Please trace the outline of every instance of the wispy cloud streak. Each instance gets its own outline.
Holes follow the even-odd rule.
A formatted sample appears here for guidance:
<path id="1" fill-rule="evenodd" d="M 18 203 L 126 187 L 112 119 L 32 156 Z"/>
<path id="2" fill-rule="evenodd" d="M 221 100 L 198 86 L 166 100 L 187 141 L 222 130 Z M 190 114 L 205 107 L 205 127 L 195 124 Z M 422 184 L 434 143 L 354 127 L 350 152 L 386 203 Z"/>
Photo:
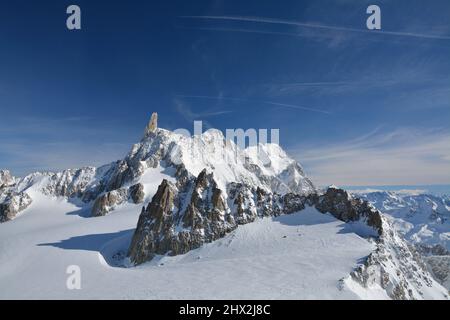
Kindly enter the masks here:
<path id="1" fill-rule="evenodd" d="M 220 100 L 242 102 L 264 104 L 283 108 L 287 108 L 307 111 L 320 113 L 325 114 L 332 114 L 329 111 L 320 109 L 296 105 L 282 103 L 270 101 L 258 100 L 230 97 L 224 97 L 220 96 L 216 97 L 212 96 L 190 95 L 177 95 L 177 97 L 191 99 L 199 99 Z"/>
<path id="2" fill-rule="evenodd" d="M 298 32 L 283 32 L 271 31 L 263 30 L 249 29 L 239 28 L 217 27 L 183 27 L 181 28 L 188 29 L 202 30 L 209 31 L 214 31 L 231 32 L 252 33 L 256 34 L 277 35 L 287 36 L 300 37 L 310 37 L 310 35 L 304 35 Z"/>
<path id="3" fill-rule="evenodd" d="M 334 31 L 339 31 L 361 33 L 366 33 L 384 35 L 406 37 L 410 37 L 426 39 L 445 40 L 450 40 L 450 36 L 446 35 L 423 34 L 421 33 L 409 32 L 387 31 L 383 30 L 379 31 L 336 26 L 332 26 L 315 23 L 307 23 L 288 20 L 277 19 L 261 17 L 235 16 L 212 16 L 207 15 L 203 16 L 184 16 L 181 18 L 192 19 L 198 19 L 221 20 L 245 22 L 252 22 L 270 24 L 274 24 L 301 27 Z M 239 30 L 245 32 L 243 28 Z M 269 32 L 263 31 L 266 33 L 271 33 Z"/>
<path id="4" fill-rule="evenodd" d="M 406 128 L 402 128 L 391 132 L 383 132 L 379 129 L 368 134 L 351 140 L 299 148 L 292 148 L 291 152 L 304 166 L 318 184 L 323 185 L 331 184 L 348 185 L 420 185 L 441 183 L 443 184 L 450 183 L 450 136 L 450 132 L 442 130 L 421 130 Z"/>

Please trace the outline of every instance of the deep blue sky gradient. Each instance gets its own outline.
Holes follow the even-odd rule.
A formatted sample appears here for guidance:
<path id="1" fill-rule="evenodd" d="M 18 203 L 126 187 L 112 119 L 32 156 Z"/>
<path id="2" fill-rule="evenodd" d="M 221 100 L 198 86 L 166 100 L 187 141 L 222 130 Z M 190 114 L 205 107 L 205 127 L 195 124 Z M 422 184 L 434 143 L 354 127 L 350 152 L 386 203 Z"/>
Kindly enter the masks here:
<path id="1" fill-rule="evenodd" d="M 376 147 L 380 154 L 385 146 L 382 139 L 401 131 L 400 139 L 386 144 L 414 145 L 412 132 L 420 138 L 424 135 L 447 139 L 450 118 L 450 2 L 445 0 L 421 1 L 361 1 L 341 0 L 281 1 L 137 1 L 62 0 L 28 1 L 8 1 L 0 0 L 0 166 L 20 175 L 39 169 L 54 170 L 72 166 L 97 165 L 120 158 L 139 139 L 151 113 L 155 111 L 160 115 L 160 126 L 170 129 L 192 128 L 192 120 L 204 120 L 207 126 L 219 128 L 281 128 L 281 143 L 322 183 L 328 180 L 321 176 L 322 167 L 316 166 L 317 148 L 338 145 L 340 150 L 359 137 L 375 140 L 374 145 L 361 147 L 366 151 Z M 359 184 L 450 183 L 450 173 L 443 173 L 449 178 L 428 180 L 418 176 L 410 181 L 408 171 L 396 181 L 375 179 L 382 167 L 363 175 L 358 171 L 353 179 L 337 178 L 336 183 Z M 224 19 L 189 18 L 185 16 L 249 16 L 324 25 L 329 29 Z M 382 8 L 382 30 L 416 35 L 414 36 L 365 32 L 366 7 L 373 2 Z M 82 9 L 82 31 L 68 31 L 65 26 L 66 6 L 77 3 Z M 450 159 L 438 152 L 430 155 L 429 164 Z M 312 152 L 311 160 L 301 161 L 304 152 Z M 364 32 L 342 31 L 332 27 L 359 29 Z M 426 35 L 436 35 L 442 38 L 431 38 Z M 420 162 L 428 156 L 422 153 Z"/>

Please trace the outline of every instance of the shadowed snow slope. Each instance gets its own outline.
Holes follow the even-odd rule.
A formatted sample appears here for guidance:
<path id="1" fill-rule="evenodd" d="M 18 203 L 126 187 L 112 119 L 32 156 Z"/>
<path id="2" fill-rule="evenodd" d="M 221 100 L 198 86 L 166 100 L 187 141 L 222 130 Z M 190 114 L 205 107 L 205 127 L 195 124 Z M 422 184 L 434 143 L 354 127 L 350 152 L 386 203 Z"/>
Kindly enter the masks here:
<path id="1" fill-rule="evenodd" d="M 34 173 L 22 178 L 13 177 L 7 170 L 0 170 L 0 298 L 104 299 L 108 298 L 189 299 L 307 299 L 311 298 L 326 299 L 388 298 L 399 299 L 448 298 L 446 290 L 433 280 L 420 258 L 398 234 L 390 222 L 366 202 L 354 198 L 342 190 L 330 188 L 323 194 L 318 193 L 297 162 L 291 158 L 277 145 L 268 144 L 242 149 L 232 142 L 226 140 L 220 131 L 210 130 L 200 135 L 186 137 L 157 127 L 155 114 L 140 142 L 134 145 L 124 159 L 98 168 L 90 167 L 53 173 Z M 67 268 L 73 264 L 81 268 L 81 290 L 69 290 L 66 285 L 68 279 Z M 444 278 L 440 261 L 436 261 L 433 272 Z"/>
<path id="2" fill-rule="evenodd" d="M 113 267 L 114 261 L 120 261 L 122 252 L 129 244 L 139 213 L 139 205 L 129 204 L 122 205 L 113 213 L 104 217 L 86 219 L 77 214 L 71 214 L 81 209 L 74 205 L 54 198 L 39 198 L 35 196 L 35 200 L 25 213 L 9 223 L 0 225 L 0 298 L 70 298 L 75 299 L 106 298 L 188 298 L 192 299 L 209 298 L 219 299 L 240 298 L 254 299 L 261 298 L 285 298 L 290 299 L 313 298 L 338 299 L 358 297 L 355 293 L 339 286 L 339 280 L 347 276 L 374 249 L 374 245 L 354 233 L 351 226 L 310 208 L 296 214 L 264 219 L 240 227 L 226 237 L 183 255 L 172 257 L 158 257 L 150 262 L 134 268 Z M 81 290 L 67 290 L 66 285 L 67 277 L 66 270 L 69 265 L 78 265 L 81 269 Z"/>

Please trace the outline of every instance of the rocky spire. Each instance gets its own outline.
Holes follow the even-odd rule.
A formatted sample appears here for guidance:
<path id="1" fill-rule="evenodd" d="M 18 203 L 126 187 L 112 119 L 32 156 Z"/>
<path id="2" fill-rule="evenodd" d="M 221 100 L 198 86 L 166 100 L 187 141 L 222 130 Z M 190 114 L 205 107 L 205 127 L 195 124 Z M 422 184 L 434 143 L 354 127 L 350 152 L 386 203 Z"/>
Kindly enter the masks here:
<path id="1" fill-rule="evenodd" d="M 151 133 L 156 131 L 157 127 L 158 115 L 155 111 L 155 113 L 153 113 L 149 122 L 145 130 L 145 136 L 147 136 Z"/>
<path id="2" fill-rule="evenodd" d="M 5 187 L 13 183 L 13 179 L 14 180 L 12 176 L 8 170 L 0 170 L 0 188 L 1 190 L 2 186 L 6 186 Z"/>

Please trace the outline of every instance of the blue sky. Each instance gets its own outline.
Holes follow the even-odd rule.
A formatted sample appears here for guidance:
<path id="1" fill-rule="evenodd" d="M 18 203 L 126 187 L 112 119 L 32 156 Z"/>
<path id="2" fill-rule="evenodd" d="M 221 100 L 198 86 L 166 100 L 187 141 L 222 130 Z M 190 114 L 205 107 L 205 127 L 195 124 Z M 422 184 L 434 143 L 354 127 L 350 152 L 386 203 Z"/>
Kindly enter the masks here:
<path id="1" fill-rule="evenodd" d="M 0 0 L 0 164 L 18 176 L 40 169 L 54 170 L 85 165 L 100 165 L 122 157 L 140 137 L 151 113 L 155 111 L 160 115 L 159 125 L 169 129 L 192 128 L 192 120 L 202 120 L 209 126 L 224 130 L 228 128 L 280 128 L 281 145 L 304 166 L 308 174 L 319 184 L 361 185 L 440 184 L 450 183 L 450 2 L 446 0 L 412 1 L 313 0 L 309 1 L 136 1 L 8 1 Z M 68 31 L 65 26 L 66 7 L 71 4 L 80 5 L 82 12 L 82 31 Z M 380 5 L 382 13 L 382 31 L 366 30 L 366 9 L 369 4 Z"/>

